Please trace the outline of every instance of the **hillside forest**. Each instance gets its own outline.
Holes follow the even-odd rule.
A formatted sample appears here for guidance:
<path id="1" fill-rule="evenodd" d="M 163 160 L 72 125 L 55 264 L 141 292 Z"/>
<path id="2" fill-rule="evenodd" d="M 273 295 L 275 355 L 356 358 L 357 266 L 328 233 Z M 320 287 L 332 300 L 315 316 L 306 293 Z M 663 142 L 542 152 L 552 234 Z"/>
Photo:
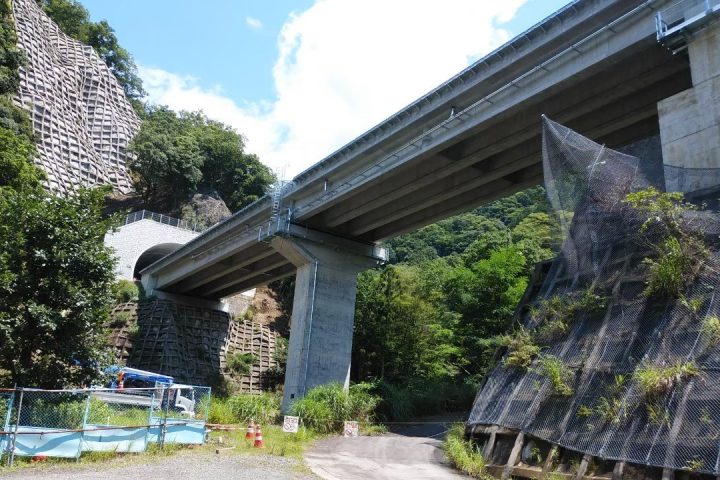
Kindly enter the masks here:
<path id="1" fill-rule="evenodd" d="M 554 256 L 561 241 L 560 229 L 541 187 L 535 187 L 389 241 L 390 264 L 359 274 L 352 368 L 352 381 L 371 382 L 383 398 L 387 417 L 401 418 L 443 408 L 467 407 L 512 326 L 513 314 L 536 263 Z M 42 188 L 43 173 L 33 165 L 35 139 L 26 113 L 11 104 L 19 82 L 17 69 L 25 59 L 16 46 L 9 1 L 0 0 L 0 245 L 0 383 L 53 387 L 74 386 L 90 383 L 110 357 L 104 341 L 109 311 L 114 298 L 112 253 L 101 242 L 117 217 L 107 215 L 108 191 L 101 188 L 83 191 L 70 198 L 57 198 Z M 137 193 L 131 206 L 174 215 L 210 225 L 219 219 L 202 218 L 189 204 L 198 193 L 224 202 L 228 215 L 260 198 L 276 179 L 257 156 L 246 151 L 244 137 L 231 127 L 207 118 L 202 112 L 175 112 L 166 107 L 144 102 L 142 83 L 131 55 L 121 46 L 107 21 L 91 22 L 89 12 L 76 0 L 37 0 L 65 33 L 93 47 L 115 74 L 143 123 L 131 146 L 137 158 L 129 165 Z M 280 304 L 289 312 L 292 304 L 292 279 L 271 285 Z"/>

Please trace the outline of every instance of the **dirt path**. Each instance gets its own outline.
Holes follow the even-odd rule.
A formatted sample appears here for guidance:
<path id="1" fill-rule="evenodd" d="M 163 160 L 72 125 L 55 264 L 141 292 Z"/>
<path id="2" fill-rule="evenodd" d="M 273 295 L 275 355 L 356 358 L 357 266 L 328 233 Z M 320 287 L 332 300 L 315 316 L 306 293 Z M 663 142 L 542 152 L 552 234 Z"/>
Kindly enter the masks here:
<path id="1" fill-rule="evenodd" d="M 0 471 L 0 479 L 47 480 L 177 480 L 183 479 L 240 480 L 274 479 L 281 480 L 310 480 L 318 478 L 307 471 L 300 462 L 286 457 L 268 456 L 248 456 L 231 454 L 219 455 L 206 451 L 193 451 L 180 453 L 169 457 L 152 457 L 126 456 L 106 462 L 71 464 L 60 464 L 25 467 L 9 473 Z"/>

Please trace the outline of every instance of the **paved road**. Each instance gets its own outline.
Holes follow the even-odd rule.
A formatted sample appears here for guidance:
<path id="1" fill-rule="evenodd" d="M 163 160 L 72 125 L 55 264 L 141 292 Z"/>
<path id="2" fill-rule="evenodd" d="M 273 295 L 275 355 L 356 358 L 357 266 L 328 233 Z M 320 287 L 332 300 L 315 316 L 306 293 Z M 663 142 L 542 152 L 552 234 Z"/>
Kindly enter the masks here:
<path id="1" fill-rule="evenodd" d="M 394 430 L 394 432 L 379 436 L 350 438 L 334 437 L 321 440 L 309 451 L 305 454 L 305 462 L 315 474 L 327 480 L 392 480 L 463 479 L 469 478 L 457 473 L 449 467 L 441 449 L 441 445 L 446 429 L 443 424 L 426 424 Z"/>
<path id="2" fill-rule="evenodd" d="M 14 472 L 0 473 L 0 479 L 33 480 L 196 480 L 262 480 L 266 479 L 281 480 L 310 480 L 318 478 L 307 471 L 298 461 L 286 457 L 227 454 L 216 455 L 210 452 L 194 451 L 181 453 L 166 457 L 148 457 L 128 456 L 102 463 L 42 465 L 22 468 Z"/>

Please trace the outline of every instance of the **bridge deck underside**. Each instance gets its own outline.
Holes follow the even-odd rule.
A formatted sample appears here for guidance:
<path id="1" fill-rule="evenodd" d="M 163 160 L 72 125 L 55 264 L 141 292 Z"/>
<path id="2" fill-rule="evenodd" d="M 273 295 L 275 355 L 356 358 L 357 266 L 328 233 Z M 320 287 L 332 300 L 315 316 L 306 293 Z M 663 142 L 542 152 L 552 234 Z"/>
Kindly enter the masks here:
<path id="1" fill-rule="evenodd" d="M 623 58 L 608 58 L 594 69 L 556 85 L 542 95 L 516 105 L 475 129 L 453 139 L 452 143 L 413 159 L 383 176 L 382 181 L 364 185 L 328 202 L 321 211 L 299 221 L 313 228 L 366 241 L 383 240 L 473 208 L 542 182 L 540 120 L 542 113 L 613 149 L 658 132 L 657 102 L 692 86 L 687 58 L 673 55 L 649 41 L 647 47 Z"/>

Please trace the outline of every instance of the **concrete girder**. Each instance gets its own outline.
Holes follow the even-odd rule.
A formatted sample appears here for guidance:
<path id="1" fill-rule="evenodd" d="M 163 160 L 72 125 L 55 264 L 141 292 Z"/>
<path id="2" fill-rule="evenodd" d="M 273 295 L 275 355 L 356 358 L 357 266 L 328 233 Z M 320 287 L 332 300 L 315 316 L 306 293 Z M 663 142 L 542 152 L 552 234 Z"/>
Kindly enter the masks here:
<path id="1" fill-rule="evenodd" d="M 213 281 L 207 283 L 194 291 L 201 292 L 204 297 L 212 296 L 221 290 L 225 290 L 232 286 L 242 283 L 249 278 L 253 278 L 258 272 L 266 272 L 288 264 L 288 262 L 280 255 L 276 253 L 258 261 L 249 268 L 247 273 L 238 275 L 233 272 Z"/>
<path id="2" fill-rule="evenodd" d="M 253 255 L 251 251 L 241 254 L 236 254 L 217 264 L 213 265 L 206 269 L 201 271 L 200 274 L 192 278 L 180 282 L 172 286 L 172 291 L 185 292 L 197 289 L 197 288 L 232 272 L 241 271 L 249 272 L 248 266 L 267 257 L 275 254 L 275 250 L 264 248 L 262 252 L 257 254 Z"/>
<path id="3" fill-rule="evenodd" d="M 514 148 L 524 153 L 519 159 L 507 162 L 491 159 L 492 163 L 502 165 L 501 167 L 487 171 L 478 170 L 471 172 L 464 170 L 454 175 L 446 177 L 427 188 L 418 190 L 416 196 L 406 196 L 393 203 L 392 210 L 380 208 L 375 209 L 366 215 L 349 222 L 344 229 L 350 236 L 360 236 L 367 232 L 386 224 L 391 223 L 425 209 L 429 206 L 437 204 L 473 189 L 497 182 L 503 189 L 505 182 L 502 178 L 539 162 L 535 155 L 529 155 L 530 152 L 537 152 L 538 146 L 529 141 Z"/>
<path id="4" fill-rule="evenodd" d="M 453 201 L 438 205 L 425 211 L 414 214 L 390 226 L 383 226 L 371 232 L 373 237 L 382 240 L 398 235 L 416 230 L 419 223 L 418 217 L 423 218 L 422 223 L 425 223 L 425 218 L 429 219 L 426 224 L 435 222 L 456 214 L 462 213 L 472 207 L 488 203 L 541 183 L 543 179 L 542 172 L 529 175 L 527 179 L 516 182 L 509 182 L 505 188 L 490 191 L 472 191 L 461 197 L 456 197 Z M 529 169 L 537 168 L 538 163 Z"/>
<path id="5" fill-rule="evenodd" d="M 684 62 L 660 63 L 668 54 L 661 49 L 651 49 L 649 54 L 634 56 L 619 63 L 617 67 L 617 75 L 602 74 L 602 78 L 592 77 L 575 88 L 572 95 L 564 92 L 541 102 L 537 102 L 532 106 L 522 105 L 522 113 L 510 117 L 499 125 L 488 126 L 465 141 L 470 143 L 460 151 L 457 147 L 459 142 L 440 154 L 438 161 L 419 156 L 398 169 L 390 176 L 383 177 L 382 185 L 368 184 L 342 196 L 342 209 L 329 210 L 322 214 L 320 223 L 329 228 L 333 228 L 374 209 L 378 200 L 388 203 L 400 198 L 415 189 L 435 184 L 442 177 L 451 175 L 493 154 L 504 150 L 518 143 L 539 136 L 538 118 L 542 112 L 567 125 L 573 119 L 592 112 L 619 98 L 636 95 L 640 85 L 653 84 L 680 71 L 688 70 Z M 482 132 L 491 131 L 509 134 L 488 145 L 487 138 Z M 399 181 L 406 183 L 398 188 Z"/>
<path id="6" fill-rule="evenodd" d="M 437 182 L 430 187 L 418 191 L 415 197 L 408 196 L 392 204 L 392 210 L 378 206 L 369 214 L 348 223 L 346 232 L 351 235 L 361 236 L 367 232 L 401 219 L 416 212 L 424 210 L 431 206 L 497 180 L 508 174 L 539 162 L 540 144 L 534 138 L 479 164 L 477 171 L 464 171 Z M 579 124 L 595 125 L 588 132 L 595 138 L 604 136 L 615 130 L 621 130 L 647 118 L 656 116 L 655 102 L 659 95 L 663 95 L 668 88 L 667 83 L 663 83 L 645 90 L 629 99 L 622 99 L 610 105 L 602 112 L 579 120 Z M 489 160 L 494 165 L 503 165 L 496 169 L 483 166 Z"/>
<path id="7" fill-rule="evenodd" d="M 252 288 L 266 285 L 272 282 L 292 275 L 296 273 L 296 267 L 290 263 L 286 262 L 285 266 L 270 271 L 262 272 L 258 272 L 253 276 L 242 282 L 232 286 L 215 294 L 218 298 L 224 298 L 235 294 L 239 292 L 246 291 Z"/>
<path id="8" fill-rule="evenodd" d="M 434 125 L 446 118 L 450 106 L 463 107 L 496 90 L 520 75 L 586 36 L 611 22 L 638 5 L 643 0 L 626 0 L 621 2 L 615 1 L 595 1 L 582 3 L 582 12 L 564 10 L 555 14 L 526 34 L 527 38 L 532 38 L 519 50 L 506 48 L 490 55 L 449 81 L 453 83 L 458 79 L 466 80 L 461 89 L 455 88 L 446 95 L 436 96 L 437 90 L 415 102 L 412 106 L 360 137 L 353 143 L 339 150 L 321 162 L 324 172 L 317 168 L 300 175 L 301 181 L 292 200 L 297 199 L 323 191 L 323 179 L 329 178 L 333 180 L 345 177 L 348 169 L 353 168 L 362 160 L 356 156 L 352 157 L 352 152 L 360 150 L 363 158 L 369 157 L 368 162 L 376 161 L 378 155 L 398 147 L 412 138 L 429 125 Z M 412 110 L 414 114 L 401 121 L 396 118 L 407 111 Z M 382 131 L 383 135 L 367 139 L 367 135 L 374 135 L 377 130 Z"/>

